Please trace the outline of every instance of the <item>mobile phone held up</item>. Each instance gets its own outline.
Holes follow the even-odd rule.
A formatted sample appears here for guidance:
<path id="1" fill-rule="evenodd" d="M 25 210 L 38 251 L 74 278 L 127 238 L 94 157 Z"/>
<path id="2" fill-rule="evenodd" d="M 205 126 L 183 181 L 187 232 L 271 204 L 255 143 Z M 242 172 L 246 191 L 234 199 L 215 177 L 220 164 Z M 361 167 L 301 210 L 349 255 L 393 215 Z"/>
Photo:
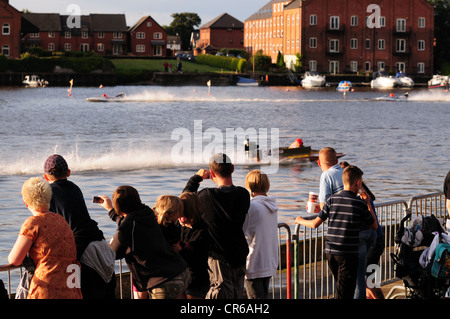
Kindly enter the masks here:
<path id="1" fill-rule="evenodd" d="M 104 200 L 101 198 L 97 196 L 94 196 L 93 201 L 95 203 L 99 203 L 99 204 L 103 203 Z"/>

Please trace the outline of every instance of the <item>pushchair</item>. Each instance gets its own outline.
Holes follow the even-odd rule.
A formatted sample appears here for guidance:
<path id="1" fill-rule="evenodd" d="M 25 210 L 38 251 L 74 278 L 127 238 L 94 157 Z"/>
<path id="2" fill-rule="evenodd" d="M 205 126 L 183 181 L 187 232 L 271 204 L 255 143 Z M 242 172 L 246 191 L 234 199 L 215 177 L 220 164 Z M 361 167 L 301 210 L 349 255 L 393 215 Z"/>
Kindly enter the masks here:
<path id="1" fill-rule="evenodd" d="M 406 299 L 441 299 L 446 298 L 446 294 L 449 290 L 450 277 L 448 274 L 443 277 L 437 278 L 431 275 L 432 262 L 424 266 L 423 255 L 427 255 L 427 250 L 435 249 L 430 247 L 437 235 L 439 240 L 446 232 L 439 221 L 434 215 L 428 216 L 419 216 L 411 220 L 411 214 L 408 214 L 401 220 L 400 227 L 395 236 L 395 253 L 391 253 L 391 257 L 394 263 L 394 269 L 396 277 L 402 279 L 404 285 L 405 295 Z M 405 228 L 405 223 L 410 221 L 409 226 Z"/>

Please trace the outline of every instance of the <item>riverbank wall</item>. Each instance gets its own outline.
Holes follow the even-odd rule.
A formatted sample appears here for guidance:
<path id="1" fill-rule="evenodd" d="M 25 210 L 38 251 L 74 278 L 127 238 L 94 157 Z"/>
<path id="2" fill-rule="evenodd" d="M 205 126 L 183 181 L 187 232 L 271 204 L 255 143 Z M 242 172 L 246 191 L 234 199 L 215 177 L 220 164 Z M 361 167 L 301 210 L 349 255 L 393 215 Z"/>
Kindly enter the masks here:
<path id="1" fill-rule="evenodd" d="M 183 86 L 202 86 L 207 85 L 207 81 L 211 81 L 211 86 L 233 86 L 237 84 L 239 77 L 251 78 L 257 80 L 261 85 L 268 86 L 300 86 L 301 75 L 253 73 L 238 74 L 236 73 L 188 73 L 148 72 L 145 77 L 135 82 L 130 82 L 122 80 L 118 74 L 111 72 L 74 73 L 70 72 L 64 73 L 35 73 L 42 79 L 48 81 L 50 87 L 64 87 L 69 86 L 69 81 L 73 79 L 75 86 L 97 87 L 100 85 L 106 86 L 127 85 Z M 368 75 L 326 75 L 327 86 L 337 86 L 340 81 L 346 80 L 352 82 L 353 86 L 370 86 L 370 82 L 372 78 Z M 17 73 L 5 72 L 0 74 L 0 86 L 10 86 L 15 87 L 24 85 L 22 82 L 27 74 L 23 73 Z M 420 77 L 413 77 L 417 87 L 425 87 L 430 77 L 422 76 Z"/>

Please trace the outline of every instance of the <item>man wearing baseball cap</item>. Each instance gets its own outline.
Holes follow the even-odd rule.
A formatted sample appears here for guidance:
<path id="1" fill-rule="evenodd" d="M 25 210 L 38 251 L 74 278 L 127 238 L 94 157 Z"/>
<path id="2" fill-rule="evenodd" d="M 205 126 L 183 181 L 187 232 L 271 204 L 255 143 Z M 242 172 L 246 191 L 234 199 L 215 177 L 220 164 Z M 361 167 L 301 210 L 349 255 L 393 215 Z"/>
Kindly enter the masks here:
<path id="1" fill-rule="evenodd" d="M 102 231 L 99 229 L 96 221 L 92 220 L 87 209 L 83 194 L 79 187 L 74 182 L 67 180 L 71 173 L 66 161 L 61 155 L 53 154 L 48 157 L 44 165 L 44 178 L 50 183 L 53 193 L 50 205 L 50 210 L 61 215 L 66 219 L 74 234 L 77 251 L 77 258 L 81 265 L 81 290 L 83 295 L 83 299 L 110 299 L 114 297 L 116 283 L 114 269 L 115 255 L 105 240 Z"/>

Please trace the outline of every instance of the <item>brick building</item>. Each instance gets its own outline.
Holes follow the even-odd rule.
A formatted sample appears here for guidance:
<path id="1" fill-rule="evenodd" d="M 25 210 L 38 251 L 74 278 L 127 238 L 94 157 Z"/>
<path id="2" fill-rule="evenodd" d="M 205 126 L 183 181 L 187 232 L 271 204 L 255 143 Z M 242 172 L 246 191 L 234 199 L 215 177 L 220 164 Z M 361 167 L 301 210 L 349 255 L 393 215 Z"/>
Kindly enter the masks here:
<path id="1" fill-rule="evenodd" d="M 9 0 L 0 0 L 0 24 L 1 28 L 0 39 L 0 47 L 1 51 L 0 54 L 2 54 L 9 58 L 14 58 L 19 57 L 20 53 L 20 43 L 21 21 L 21 13 L 9 4 Z"/>
<path id="2" fill-rule="evenodd" d="M 321 0 L 298 0 L 290 1 L 272 0 L 245 21 L 244 44 L 246 50 L 253 53 L 261 49 L 264 54 L 270 55 L 275 63 L 278 52 L 282 53 L 289 67 L 295 60 L 295 53 L 301 53 L 304 69 L 333 73 L 355 73 L 359 71 L 369 72 L 382 69 L 395 72 L 401 70 L 410 74 L 432 74 L 433 62 L 434 7 L 425 0 L 337 0 L 333 1 Z"/>
<path id="3" fill-rule="evenodd" d="M 130 47 L 130 53 L 139 56 L 167 56 L 167 34 L 163 28 L 150 16 L 144 16 L 133 26 L 128 30 Z"/>
<path id="4" fill-rule="evenodd" d="M 227 13 L 224 13 L 213 20 L 201 26 L 199 39 L 197 42 L 197 53 L 213 53 L 218 50 L 226 48 L 231 49 L 242 49 L 244 44 L 243 38 L 244 24 Z"/>

